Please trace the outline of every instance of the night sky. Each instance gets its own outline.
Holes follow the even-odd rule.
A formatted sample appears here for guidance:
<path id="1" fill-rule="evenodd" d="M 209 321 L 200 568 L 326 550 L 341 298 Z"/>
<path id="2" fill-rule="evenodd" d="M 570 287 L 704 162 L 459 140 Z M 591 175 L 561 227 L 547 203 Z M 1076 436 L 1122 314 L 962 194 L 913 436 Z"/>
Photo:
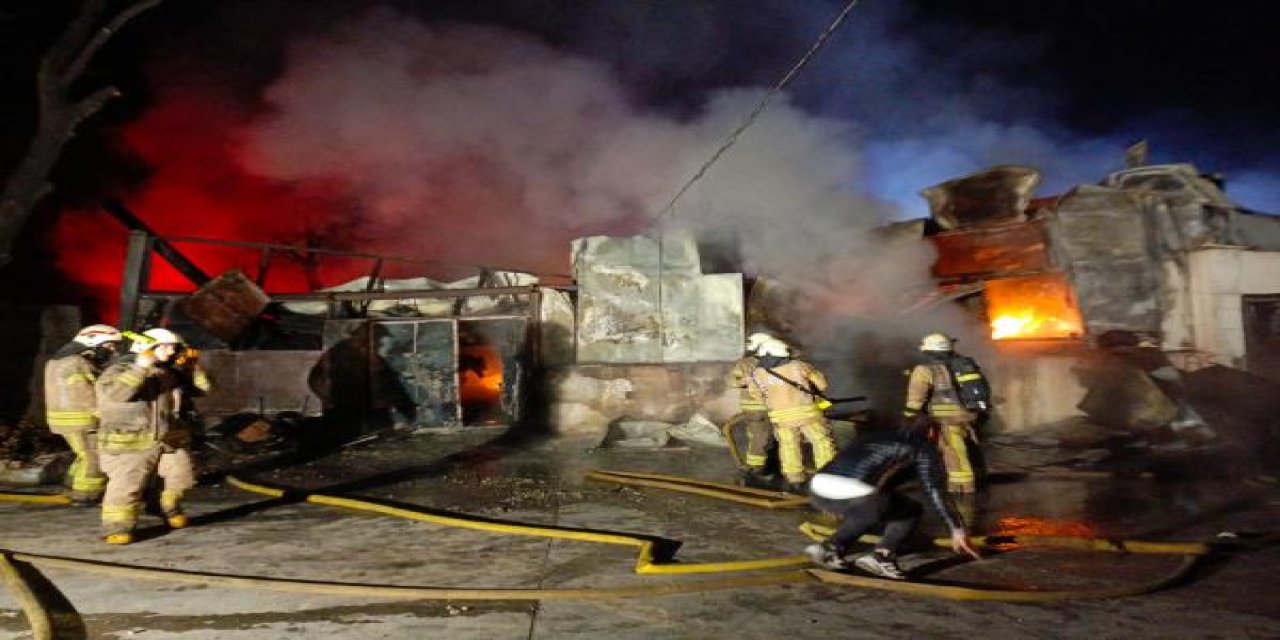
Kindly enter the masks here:
<path id="1" fill-rule="evenodd" d="M 919 188 L 999 163 L 1030 164 L 1045 174 L 1039 195 L 1055 193 L 1122 168 L 1124 147 L 1142 138 L 1150 142 L 1153 162 L 1193 162 L 1201 171 L 1225 173 L 1229 195 L 1250 209 L 1280 213 L 1280 77 L 1274 28 L 1280 21 L 1280 3 L 1263 0 L 1221 2 L 1192 11 L 1154 0 L 1015 1 L 862 0 L 842 28 L 789 88 L 787 106 L 824 123 L 836 122 L 859 159 L 847 178 L 849 189 L 887 204 L 898 219 L 926 214 Z M 367 15 L 375 4 L 364 0 L 170 0 L 128 26 L 98 58 L 87 81 L 120 85 L 127 94 L 85 125 L 58 169 L 58 192 L 33 227 L 33 244 L 66 236 L 67 212 L 107 196 L 126 197 L 155 189 L 165 161 L 190 162 L 191 153 L 177 153 L 186 140 L 231 139 L 275 110 L 272 86 L 285 74 L 296 40 L 327 33 Z M 545 50 L 601 66 L 635 116 L 683 125 L 702 117 L 716 92 L 738 88 L 758 89 L 774 84 L 845 4 L 835 0 L 582 0 L 398 1 L 382 3 L 401 21 L 492 26 Z M 29 77 L 34 60 L 76 3 L 10 1 L 1 11 L 5 77 Z M 3 168 L 13 163 L 30 126 L 31 106 L 23 82 L 12 84 L 3 101 Z M 285 207 L 292 191 L 256 178 L 253 195 Z M 173 117 L 192 105 L 208 111 L 201 119 Z M 299 197 L 337 201 L 350 195 L 309 192 Z M 148 146 L 166 117 L 165 144 Z M 715 126 L 723 137 L 737 120 L 725 116 Z M 679 180 L 651 188 L 673 193 Z M 643 219 L 647 212 L 638 209 L 622 221 Z"/>

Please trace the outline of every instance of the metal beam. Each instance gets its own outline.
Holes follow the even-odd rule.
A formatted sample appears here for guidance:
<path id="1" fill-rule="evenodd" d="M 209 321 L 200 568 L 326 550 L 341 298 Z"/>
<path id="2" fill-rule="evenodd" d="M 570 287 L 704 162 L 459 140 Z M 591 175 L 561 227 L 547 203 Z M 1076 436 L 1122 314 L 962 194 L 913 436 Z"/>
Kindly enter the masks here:
<path id="1" fill-rule="evenodd" d="M 185 277 L 199 287 L 203 286 L 213 279 L 200 269 L 169 243 L 161 238 L 144 222 L 122 204 L 114 200 L 107 200 L 102 203 L 103 209 L 132 231 L 141 231 L 152 237 L 152 249 L 172 265 Z"/>
<path id="2" fill-rule="evenodd" d="M 147 284 L 146 278 L 149 272 L 151 245 L 154 238 L 143 231 L 135 230 L 130 232 L 121 289 L 119 325 L 122 329 L 134 330 L 139 300 Z"/>

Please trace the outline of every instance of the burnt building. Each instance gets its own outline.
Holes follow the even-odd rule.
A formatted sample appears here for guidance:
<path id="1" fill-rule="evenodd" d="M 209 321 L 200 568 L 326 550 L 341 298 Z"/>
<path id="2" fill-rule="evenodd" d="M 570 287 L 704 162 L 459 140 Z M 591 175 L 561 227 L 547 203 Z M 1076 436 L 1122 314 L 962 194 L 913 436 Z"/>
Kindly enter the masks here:
<path id="1" fill-rule="evenodd" d="M 1000 166 L 923 190 L 932 210 L 925 233 L 939 253 L 933 270 L 943 298 L 957 300 L 988 326 L 1001 357 L 994 373 L 1003 421 L 1012 429 L 1040 424 L 1076 415 L 1085 390 L 1074 370 L 1081 358 L 1108 332 L 1127 332 L 1146 345 L 1159 347 L 1180 370 L 1189 371 L 1220 364 L 1280 382 L 1280 323 L 1275 312 L 1280 302 L 1280 218 L 1245 210 L 1228 200 L 1215 178 L 1204 176 L 1188 164 L 1133 167 L 1108 176 L 1098 184 L 1080 185 L 1058 196 L 1033 198 L 1039 175 L 1028 167 Z"/>

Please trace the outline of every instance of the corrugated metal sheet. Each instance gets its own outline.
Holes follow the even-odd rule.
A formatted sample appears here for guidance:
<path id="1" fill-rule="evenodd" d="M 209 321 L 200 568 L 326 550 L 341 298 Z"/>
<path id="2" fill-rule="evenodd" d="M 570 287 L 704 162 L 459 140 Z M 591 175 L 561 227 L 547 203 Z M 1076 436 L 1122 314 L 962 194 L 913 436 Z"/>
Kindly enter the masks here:
<path id="1" fill-rule="evenodd" d="M 966 229 L 942 233 L 929 237 L 937 248 L 938 256 L 933 268 L 934 277 L 944 280 L 1046 270 L 1053 266 L 1043 223 L 1036 222 L 989 228 Z"/>
<path id="2" fill-rule="evenodd" d="M 942 229 L 953 229 L 966 226 L 992 224 L 1003 224 L 1025 220 L 1024 213 L 1029 205 L 1032 193 L 1040 181 L 1039 172 L 1029 167 L 1010 165 L 1002 165 L 929 187 L 921 191 L 921 195 L 929 202 L 932 216 Z"/>
<path id="3" fill-rule="evenodd" d="M 702 275 L 696 242 L 689 233 L 667 233 L 661 246 L 656 239 L 647 236 L 582 238 L 574 242 L 575 278 L 579 284 L 577 327 L 577 361 L 585 363 L 649 363 L 736 359 L 740 355 L 743 330 L 743 302 L 741 274 Z"/>
<path id="4" fill-rule="evenodd" d="M 1072 281 L 1087 331 L 1094 334 L 1113 329 L 1147 332 L 1159 332 L 1165 307 L 1162 275 L 1150 222 L 1141 197 L 1121 189 L 1083 185 L 1064 195 L 1058 205 L 1054 222 L 1050 227 L 1050 235 L 1057 260 Z"/>

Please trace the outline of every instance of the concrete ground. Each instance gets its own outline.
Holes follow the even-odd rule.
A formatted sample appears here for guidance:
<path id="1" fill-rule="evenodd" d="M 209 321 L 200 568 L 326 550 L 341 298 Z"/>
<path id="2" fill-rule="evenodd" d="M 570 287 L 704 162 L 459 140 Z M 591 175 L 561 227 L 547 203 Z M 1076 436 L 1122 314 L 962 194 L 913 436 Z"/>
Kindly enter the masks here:
<path id="1" fill-rule="evenodd" d="M 1280 546 L 1254 543 L 1208 560 L 1183 584 L 1157 593 L 1118 599 L 1037 605 L 955 601 L 812 583 L 604 601 L 476 602 L 405 601 L 368 597 L 300 594 L 152 582 L 48 567 L 40 572 L 63 597 L 62 638 L 103 638 L 256 640 L 279 638 L 626 639 L 673 638 L 1280 638 Z M 220 482 L 199 487 L 189 496 L 193 527 L 170 532 L 148 516 L 141 541 L 126 547 L 108 547 L 97 540 L 97 511 L 0 503 L 0 547 L 17 551 L 186 570 L 379 584 L 484 588 L 570 588 L 648 584 L 716 576 L 635 576 L 633 548 L 479 532 L 254 495 Z M 765 510 L 694 496 L 584 481 L 583 471 L 593 468 L 647 471 L 731 482 L 735 472 L 725 450 L 707 447 L 657 451 L 600 450 L 581 440 L 543 440 L 510 447 L 492 441 L 499 433 L 491 430 L 456 434 L 409 435 L 348 448 L 339 453 L 251 475 L 263 483 L 377 499 L 510 521 L 646 534 L 684 542 L 675 559 L 693 563 L 795 555 L 809 542 L 795 530 L 807 512 Z M 978 532 L 1083 534 L 1119 538 L 1202 541 L 1229 530 L 1246 542 L 1279 528 L 1280 490 L 1265 482 L 1014 473 L 1053 456 L 1007 443 L 988 450 L 995 476 L 988 492 L 972 508 Z M 1004 553 L 976 563 L 953 563 L 949 552 L 927 549 L 903 562 L 922 580 L 997 588 L 1084 589 L 1152 581 L 1177 567 L 1178 558 L 1039 549 Z M 26 621 L 12 597 L 0 598 L 0 637 L 30 638 Z M 923 524 L 926 533 L 941 533 L 932 516 Z"/>

